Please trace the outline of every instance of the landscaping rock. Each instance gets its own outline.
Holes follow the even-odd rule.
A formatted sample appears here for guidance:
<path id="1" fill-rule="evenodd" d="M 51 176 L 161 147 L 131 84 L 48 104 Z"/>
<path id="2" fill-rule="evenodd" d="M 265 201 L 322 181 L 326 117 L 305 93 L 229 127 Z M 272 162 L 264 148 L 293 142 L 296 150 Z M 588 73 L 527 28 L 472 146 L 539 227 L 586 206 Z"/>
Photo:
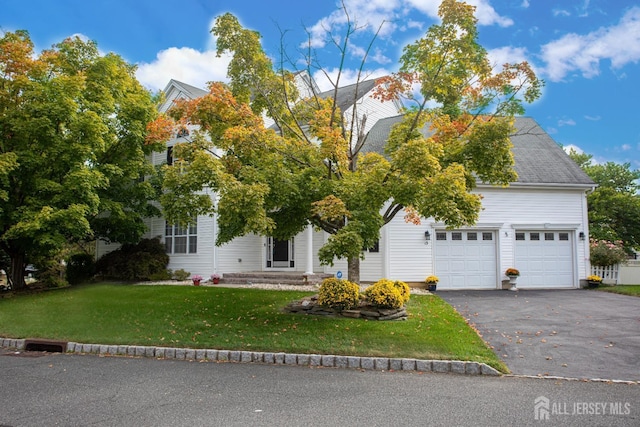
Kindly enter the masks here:
<path id="1" fill-rule="evenodd" d="M 352 318 L 361 318 L 369 320 L 405 320 L 408 316 L 405 308 L 393 309 L 384 309 L 372 306 L 363 301 L 356 309 L 340 310 L 325 307 L 318 304 L 318 296 L 314 295 L 290 303 L 284 307 L 284 312 L 333 317 L 338 316 Z"/>

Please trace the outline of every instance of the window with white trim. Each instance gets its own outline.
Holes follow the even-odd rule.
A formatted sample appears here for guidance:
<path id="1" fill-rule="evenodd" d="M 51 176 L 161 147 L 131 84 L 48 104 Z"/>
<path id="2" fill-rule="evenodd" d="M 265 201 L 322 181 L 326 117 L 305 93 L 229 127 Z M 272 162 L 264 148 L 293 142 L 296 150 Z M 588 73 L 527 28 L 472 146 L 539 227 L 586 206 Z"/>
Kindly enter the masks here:
<path id="1" fill-rule="evenodd" d="M 197 222 L 195 219 L 194 222 L 185 227 L 175 224 L 166 223 L 165 228 L 165 248 L 167 253 L 172 254 L 193 254 L 197 253 Z"/>

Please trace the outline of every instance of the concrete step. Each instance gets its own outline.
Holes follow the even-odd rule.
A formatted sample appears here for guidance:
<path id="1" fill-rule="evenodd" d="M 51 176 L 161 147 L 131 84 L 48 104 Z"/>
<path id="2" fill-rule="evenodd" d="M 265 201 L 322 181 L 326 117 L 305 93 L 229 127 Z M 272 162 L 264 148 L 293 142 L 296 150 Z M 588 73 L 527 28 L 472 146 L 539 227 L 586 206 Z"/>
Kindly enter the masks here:
<path id="1" fill-rule="evenodd" d="M 333 276 L 329 274 L 316 274 L 308 276 L 299 272 L 246 272 L 242 273 L 225 273 L 220 283 L 237 284 L 246 284 L 250 283 L 261 284 L 280 284 L 303 285 L 314 284 L 321 283 L 324 278 Z"/>

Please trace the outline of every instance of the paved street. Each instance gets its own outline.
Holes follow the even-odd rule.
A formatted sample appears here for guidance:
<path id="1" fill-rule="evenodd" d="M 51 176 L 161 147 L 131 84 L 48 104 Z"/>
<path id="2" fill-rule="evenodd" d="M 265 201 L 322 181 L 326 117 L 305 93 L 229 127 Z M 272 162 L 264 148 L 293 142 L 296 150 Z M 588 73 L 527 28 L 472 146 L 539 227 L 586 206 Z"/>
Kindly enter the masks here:
<path id="1" fill-rule="evenodd" d="M 0 426 L 33 426 L 52 425 L 75 426 L 293 426 L 304 425 L 423 426 L 576 425 L 640 426 L 640 385 L 505 377 L 478 377 L 448 374 L 365 371 L 346 369 L 182 361 L 64 354 L 17 356 L 5 351 L 0 357 Z M 535 399 L 543 405 L 538 414 L 549 414 L 549 424 L 535 420 Z"/>
<path id="2" fill-rule="evenodd" d="M 640 381 L 640 298 L 586 290 L 522 290 L 515 292 L 498 290 L 494 291 L 443 291 L 437 293 L 452 305 L 479 330 L 483 337 L 503 360 L 514 374 L 533 375 L 546 375 L 579 378 L 596 378 Z"/>

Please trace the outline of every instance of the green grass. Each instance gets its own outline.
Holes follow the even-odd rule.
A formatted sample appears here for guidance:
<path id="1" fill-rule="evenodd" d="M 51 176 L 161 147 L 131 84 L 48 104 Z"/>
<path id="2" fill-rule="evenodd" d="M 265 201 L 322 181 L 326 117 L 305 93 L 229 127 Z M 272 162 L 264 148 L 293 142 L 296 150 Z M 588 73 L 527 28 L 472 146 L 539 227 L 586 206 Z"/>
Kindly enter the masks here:
<path id="1" fill-rule="evenodd" d="M 214 287 L 144 286 L 97 284 L 0 299 L 0 336 L 16 338 L 45 338 L 87 343 L 160 346 L 279 352 L 464 360 L 484 362 L 506 373 L 507 368 L 457 312 L 438 296 L 413 295 L 407 306 L 410 318 L 406 321 L 366 321 L 361 319 L 331 318 L 284 313 L 281 309 L 289 302 L 310 294 L 303 292 Z"/>
<path id="2" fill-rule="evenodd" d="M 640 297 L 640 285 L 618 285 L 616 286 L 602 286 L 597 288 L 598 291 L 601 291 L 626 295 L 636 296 Z"/>

